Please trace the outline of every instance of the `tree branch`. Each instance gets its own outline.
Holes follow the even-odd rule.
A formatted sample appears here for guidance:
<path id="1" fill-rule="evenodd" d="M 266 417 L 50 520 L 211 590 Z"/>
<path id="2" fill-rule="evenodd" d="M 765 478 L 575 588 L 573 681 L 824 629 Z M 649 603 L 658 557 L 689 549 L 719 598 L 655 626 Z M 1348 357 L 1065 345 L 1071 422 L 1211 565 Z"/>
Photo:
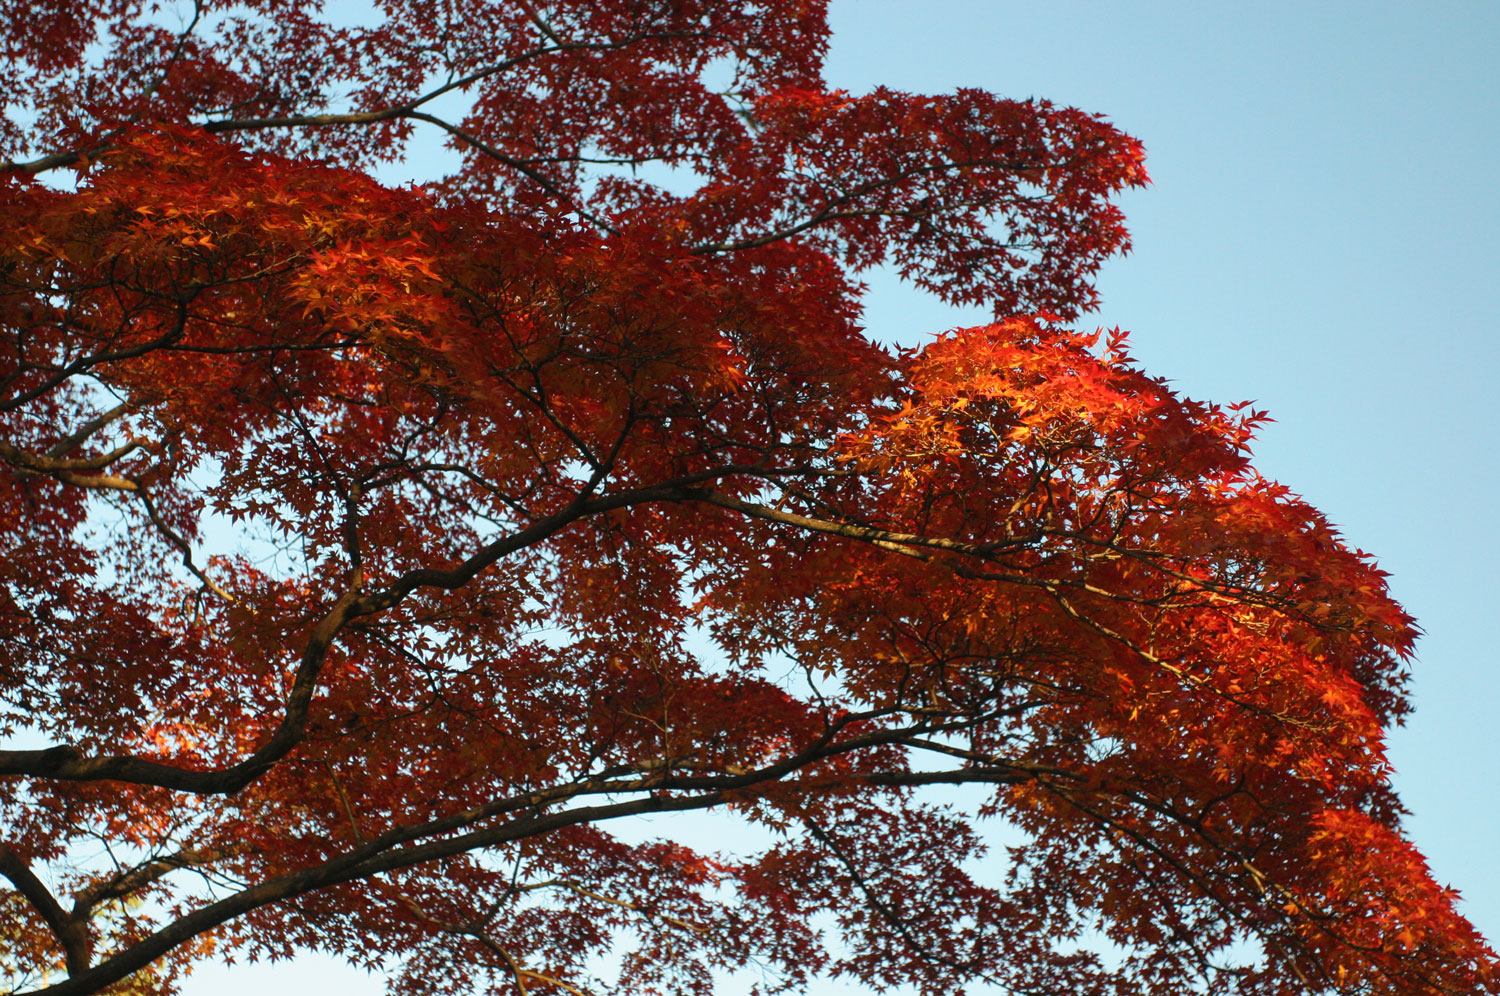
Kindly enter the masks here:
<path id="1" fill-rule="evenodd" d="M 92 942 L 86 921 L 69 916 L 46 887 L 9 845 L 0 842 L 0 874 L 9 879 L 39 914 L 63 947 L 68 974 L 73 978 L 88 971 L 92 955 Z"/>

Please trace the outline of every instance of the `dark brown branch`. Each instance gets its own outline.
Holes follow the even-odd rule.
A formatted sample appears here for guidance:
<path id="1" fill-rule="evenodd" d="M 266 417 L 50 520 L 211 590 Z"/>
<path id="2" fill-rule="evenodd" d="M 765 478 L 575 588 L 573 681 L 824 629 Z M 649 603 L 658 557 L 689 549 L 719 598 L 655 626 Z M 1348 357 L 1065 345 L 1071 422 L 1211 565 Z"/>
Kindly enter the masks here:
<path id="1" fill-rule="evenodd" d="M 823 775 L 786 783 L 787 775 L 838 755 L 895 742 L 932 728 L 924 723 L 897 729 L 878 730 L 840 741 L 837 735 L 851 724 L 877 717 L 877 712 L 841 716 L 798 753 L 751 771 L 689 777 L 665 770 L 665 762 L 651 762 L 596 775 L 581 781 L 526 793 L 413 826 L 395 828 L 319 866 L 265 881 L 185 916 L 81 976 L 38 991 L 53 996 L 88 993 L 126 977 L 195 936 L 254 909 L 329 887 L 551 832 L 559 828 L 649 813 L 663 813 L 713 807 L 767 784 L 780 784 L 791 790 L 816 794 L 836 783 Z M 868 785 L 894 787 L 959 782 L 1016 783 L 1045 774 L 1023 763 L 999 763 L 944 772 L 905 772 L 870 773 L 858 778 Z M 545 807 L 569 804 L 584 796 L 617 796 L 624 793 L 638 794 L 636 799 L 545 811 Z M 179 855 L 165 858 L 140 874 L 164 874 Z M 500 817 L 510 817 L 496 826 L 475 826 Z"/>
<path id="2" fill-rule="evenodd" d="M 92 955 L 92 942 L 86 921 L 69 916 L 46 887 L 19 856 L 6 844 L 0 842 L 0 874 L 9 879 L 39 914 L 62 946 L 69 976 L 77 976 L 88 971 Z"/>
<path id="3" fill-rule="evenodd" d="M 293 749 L 299 741 L 326 652 L 347 621 L 389 609 L 420 588 L 456 589 L 471 581 L 479 573 L 507 555 L 541 541 L 579 519 L 594 513 L 661 498 L 657 489 L 591 500 L 581 497 L 557 513 L 483 547 L 458 567 L 447 571 L 424 567 L 408 572 L 384 591 L 364 597 L 354 588 L 346 591 L 312 631 L 302 656 L 282 720 L 270 738 L 248 758 L 230 767 L 211 771 L 186 769 L 129 755 L 87 757 L 72 746 L 62 745 L 42 750 L 0 751 L 0 775 L 20 775 L 63 780 L 112 780 L 151 785 L 199 794 L 232 794 L 245 787 Z"/>
<path id="4" fill-rule="evenodd" d="M 211 771 L 192 770 L 126 755 L 87 757 L 70 745 L 30 751 L 0 751 L 0 775 L 19 775 L 66 780 L 117 780 L 203 794 L 234 794 L 264 773 L 298 744 L 326 652 L 347 621 L 387 611 L 421 588 L 452 590 L 462 587 L 505 556 L 541 542 L 577 521 L 598 513 L 653 502 L 699 502 L 817 532 L 848 537 L 905 555 L 926 558 L 928 549 L 984 556 L 994 552 L 995 546 L 914 535 L 807 517 L 721 495 L 711 490 L 670 484 L 589 498 L 589 490 L 599 483 L 608 465 L 599 467 L 589 485 L 566 508 L 486 545 L 456 567 L 447 570 L 426 567 L 410 570 L 382 591 L 364 595 L 353 587 L 345 593 L 314 629 L 305 649 L 282 720 L 268 741 L 246 759 L 230 767 Z M 703 788 L 703 783 L 682 782 L 679 788 Z"/>
<path id="5" fill-rule="evenodd" d="M 325 653 L 349 620 L 384 612 L 423 587 L 452 590 L 462 587 L 502 558 L 542 541 L 579 520 L 598 513 L 651 502 L 699 501 L 815 531 L 846 536 L 909 555 L 922 556 L 921 545 L 976 553 L 983 547 L 807 518 L 719 495 L 711 490 L 682 487 L 674 484 L 588 498 L 588 488 L 565 508 L 518 531 L 487 544 L 454 569 L 418 568 L 407 572 L 382 591 L 366 595 L 351 587 L 314 629 L 305 649 L 282 720 L 269 740 L 246 759 L 230 767 L 211 771 L 191 770 L 127 755 L 87 757 L 75 748 L 64 745 L 44 750 L 0 751 L 0 775 L 19 775 L 66 780 L 116 780 L 202 794 L 233 794 L 258 777 L 293 749 L 300 738 Z M 590 485 L 596 487 L 606 467 L 600 467 Z"/>
<path id="6" fill-rule="evenodd" d="M 300 739 L 325 655 L 349 617 L 356 592 L 346 592 L 314 628 L 303 653 L 282 720 L 268 740 L 245 760 L 227 768 L 207 771 L 182 768 L 129 755 L 87 757 L 69 744 L 43 750 L 0 751 L 0 775 L 27 775 L 35 777 L 79 781 L 113 780 L 156 786 L 199 794 L 233 794 L 252 782 L 293 749 Z"/>
<path id="7" fill-rule="evenodd" d="M 137 484 L 134 490 L 148 517 L 157 530 L 179 551 L 183 563 L 187 570 L 200 580 L 204 586 L 226 602 L 234 603 L 237 599 L 210 578 L 194 561 L 191 544 L 183 536 L 169 525 L 160 515 L 148 493 Z"/>
<path id="8" fill-rule="evenodd" d="M 176 852 L 160 857 L 100 881 L 75 894 L 73 917 L 82 921 L 100 902 L 124 898 L 178 869 L 194 867 L 222 859 L 232 853 L 227 849 L 206 849 L 184 848 Z"/>
<path id="9" fill-rule="evenodd" d="M 361 849 L 312 869 L 280 876 L 243 890 L 178 919 L 133 946 L 91 969 L 57 984 L 33 991 L 31 996 L 85 996 L 130 976 L 193 937 L 260 907 L 336 885 L 542 834 L 564 827 L 627 816 L 708 808 L 726 801 L 723 792 L 687 797 L 648 797 L 620 803 L 558 811 L 554 813 L 518 818 L 496 827 L 390 851 L 375 858 L 354 860 L 368 849 Z"/>
<path id="10" fill-rule="evenodd" d="M 40 384 L 0 403 L 0 411 L 14 410 L 50 392 L 76 374 L 105 363 L 134 358 L 176 344 L 185 336 L 188 313 L 186 301 L 178 301 L 172 328 L 156 338 L 132 346 L 90 354 L 79 358 L 60 368 Z"/>

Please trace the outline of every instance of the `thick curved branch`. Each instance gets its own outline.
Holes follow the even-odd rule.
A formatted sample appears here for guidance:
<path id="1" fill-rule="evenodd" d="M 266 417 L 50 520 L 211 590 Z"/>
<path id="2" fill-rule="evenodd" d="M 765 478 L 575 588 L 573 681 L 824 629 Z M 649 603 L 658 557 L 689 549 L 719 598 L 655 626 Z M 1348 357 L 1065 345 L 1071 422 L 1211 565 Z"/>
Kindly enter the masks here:
<path id="1" fill-rule="evenodd" d="M 233 794 L 257 778 L 293 749 L 300 738 L 326 652 L 347 622 L 391 609 L 421 588 L 453 590 L 470 583 L 480 573 L 508 555 L 534 545 L 578 521 L 598 513 L 654 502 L 700 502 L 814 531 L 853 538 L 909 556 L 926 557 L 923 547 L 975 554 L 991 553 L 995 548 L 809 518 L 721 495 L 711 490 L 670 484 L 589 498 L 589 491 L 601 481 L 608 464 L 599 468 L 581 493 L 567 506 L 525 528 L 487 544 L 458 566 L 447 570 L 426 567 L 413 569 L 379 592 L 364 595 L 354 588 L 347 590 L 314 629 L 305 647 L 282 720 L 268 741 L 246 759 L 230 767 L 211 771 L 192 770 L 128 755 L 87 757 L 74 747 L 64 745 L 42 750 L 0 751 L 0 775 L 19 775 L 66 780 L 117 780 L 201 794 Z"/>
<path id="2" fill-rule="evenodd" d="M 587 515 L 662 498 L 662 489 L 647 489 L 589 500 L 582 494 L 565 508 L 525 528 L 486 545 L 453 570 L 419 568 L 408 572 L 387 588 L 373 595 L 362 595 L 357 588 L 348 589 L 311 631 L 281 721 L 270 738 L 248 758 L 230 767 L 209 771 L 186 769 L 129 755 L 89 756 L 66 744 L 39 750 L 0 751 L 0 774 L 78 781 L 111 780 L 155 786 L 199 794 L 234 794 L 286 756 L 299 742 L 326 653 L 346 623 L 355 618 L 379 613 L 396 605 L 420 588 L 456 589 L 472 581 L 479 573 L 509 554 L 536 544 Z"/>
<path id="3" fill-rule="evenodd" d="M 684 778 L 668 774 L 632 779 L 624 783 L 595 780 L 507 799 L 476 810 L 387 833 L 315 868 L 279 876 L 188 914 L 80 976 L 33 992 L 35 996 L 80 996 L 119 981 L 197 935 L 255 909 L 330 887 L 552 832 L 561 828 L 647 814 L 678 812 L 717 807 L 759 784 L 777 784 L 816 793 L 833 784 L 826 778 L 784 783 L 784 775 L 858 746 L 872 746 L 891 739 L 883 733 L 832 744 L 833 732 L 846 724 L 840 721 L 806 750 L 775 764 L 743 774 L 700 778 Z M 962 773 L 867 773 L 853 778 L 873 785 L 900 786 L 958 781 L 1017 782 L 1039 777 L 1023 765 Z M 540 807 L 586 794 L 614 795 L 625 791 L 649 794 L 631 800 L 540 812 Z M 500 824 L 459 833 L 455 830 L 501 814 L 529 811 Z M 701 789 L 690 794 L 667 795 L 690 786 Z"/>
<path id="4" fill-rule="evenodd" d="M 87 756 L 75 747 L 64 745 L 41 750 L 0 751 L 0 775 L 19 775 L 71 781 L 95 781 L 110 780 L 155 786 L 204 795 L 233 794 L 257 778 L 293 749 L 299 741 L 326 653 L 350 616 L 357 592 L 347 591 L 315 627 L 308 638 L 282 720 L 268 740 L 246 759 L 228 768 L 207 771 L 183 768 L 130 755 Z"/>
<path id="5" fill-rule="evenodd" d="M 521 817 L 496 827 L 390 851 L 373 859 L 352 860 L 350 854 L 310 870 L 283 875 L 234 894 L 176 920 L 129 949 L 89 970 L 59 983 L 29 992 L 28 996 L 84 996 L 126 978 L 195 936 L 256 909 L 332 886 L 550 832 L 563 827 L 628 816 L 708 808 L 726 801 L 726 793 L 716 792 L 692 797 L 650 797 L 619 803 L 573 809 L 529 817 Z M 351 854 L 361 855 L 364 848 Z"/>
<path id="6" fill-rule="evenodd" d="M 14 467 L 24 475 L 51 476 L 64 483 L 89 489 L 140 492 L 140 483 L 120 475 L 85 473 L 102 469 L 139 448 L 139 443 L 124 444 L 107 453 L 91 458 L 68 459 L 36 454 L 22 449 L 6 441 L 0 440 L 0 459 Z"/>
<path id="7" fill-rule="evenodd" d="M 86 920 L 74 918 L 66 913 L 53 895 L 9 845 L 0 842 L 0 874 L 7 878 L 40 915 L 63 948 L 66 966 L 70 976 L 76 976 L 88 971 L 92 955 L 92 943 Z"/>

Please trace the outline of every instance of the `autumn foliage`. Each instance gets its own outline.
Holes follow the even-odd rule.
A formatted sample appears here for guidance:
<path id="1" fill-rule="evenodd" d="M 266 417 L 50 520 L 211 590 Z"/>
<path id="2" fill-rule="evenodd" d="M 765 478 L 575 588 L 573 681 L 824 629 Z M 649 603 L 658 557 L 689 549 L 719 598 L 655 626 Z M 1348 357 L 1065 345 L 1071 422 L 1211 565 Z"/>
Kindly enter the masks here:
<path id="1" fill-rule="evenodd" d="M 372 12 L 294 1 L 0 0 L 6 78 L 0 199 L 0 853 L 0 968 L 15 993 L 169 992 L 195 959 L 284 957 L 315 948 L 386 968 L 397 993 L 803 991 L 828 974 L 876 989 L 1067 994 L 1500 993 L 1495 959 L 1401 833 L 1382 736 L 1408 709 L 1403 689 L 1414 630 L 1375 566 L 1297 496 L 1253 471 L 1247 450 L 1261 413 L 1186 400 L 1134 366 L 1121 333 L 1083 334 L 1063 324 L 1096 304 L 1092 275 L 1129 242 L 1112 195 L 1145 182 L 1141 146 L 1096 115 L 969 90 L 942 97 L 829 92 L 819 74 L 828 33 L 819 1 L 385 0 Z M 881 263 L 947 301 L 993 305 L 1000 319 L 896 350 L 862 335 L 859 273 Z M 690 845 L 674 814 L 712 810 L 722 850 Z M 438 163 L 418 186 L 377 179 Z"/>

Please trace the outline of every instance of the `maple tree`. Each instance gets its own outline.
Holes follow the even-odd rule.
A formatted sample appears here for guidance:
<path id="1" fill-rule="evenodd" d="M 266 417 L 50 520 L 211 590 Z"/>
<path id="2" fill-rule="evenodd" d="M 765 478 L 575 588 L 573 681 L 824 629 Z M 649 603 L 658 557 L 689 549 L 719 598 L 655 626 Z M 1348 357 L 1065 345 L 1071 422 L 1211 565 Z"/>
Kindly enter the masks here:
<path id="1" fill-rule="evenodd" d="M 819 75 L 827 28 L 819 2 L 384 0 L 366 23 L 338 24 L 308 1 L 0 3 L 7 75 L 0 196 L 0 576 L 0 786 L 0 963 L 12 992 L 169 992 L 194 959 L 327 951 L 391 969 L 394 992 L 712 992 L 717 972 L 742 968 L 764 990 L 802 990 L 820 973 L 945 995 L 981 985 L 1023 993 L 1500 993 L 1494 957 L 1401 833 L 1382 732 L 1401 717 L 1413 627 L 1372 563 L 1294 494 L 1254 472 L 1247 449 L 1261 413 L 1185 400 L 1132 364 L 1123 335 L 1080 334 L 1063 324 L 1096 303 L 1091 275 L 1129 242 L 1113 194 L 1145 182 L 1141 145 L 1093 114 L 968 90 L 944 97 L 828 92 Z M 902 351 L 862 335 L 858 273 L 882 262 L 946 301 L 992 305 L 1003 318 Z M 716 854 L 637 834 L 628 817 L 711 809 L 758 832 L 765 845 Z M 373 175 L 437 134 L 452 147 L 452 170 L 419 186 L 389 186 Z M 987 852 L 978 817 L 1004 822 L 1011 846 Z M 940 786 L 966 786 L 971 809 L 942 805 Z"/>

